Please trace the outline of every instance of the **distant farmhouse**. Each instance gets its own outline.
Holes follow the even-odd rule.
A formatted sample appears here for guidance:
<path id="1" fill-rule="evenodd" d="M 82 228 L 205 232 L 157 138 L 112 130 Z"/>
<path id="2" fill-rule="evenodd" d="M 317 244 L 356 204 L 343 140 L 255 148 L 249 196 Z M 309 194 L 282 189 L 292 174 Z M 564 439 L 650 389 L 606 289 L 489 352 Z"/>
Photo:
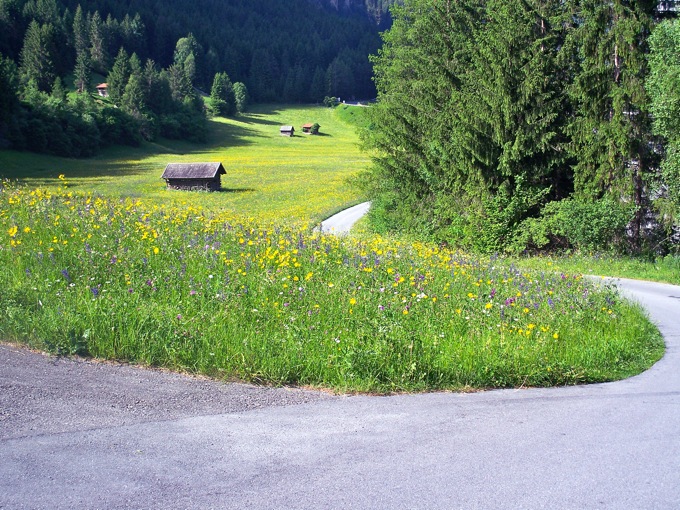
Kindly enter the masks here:
<path id="1" fill-rule="evenodd" d="M 165 179 L 168 189 L 187 190 L 219 191 L 221 188 L 221 183 L 220 176 L 227 173 L 221 163 L 170 163 L 166 167 L 161 178 Z"/>
<path id="2" fill-rule="evenodd" d="M 293 126 L 281 126 L 280 131 L 281 136 L 286 136 L 290 137 L 294 136 L 294 134 L 295 130 Z"/>
<path id="3" fill-rule="evenodd" d="M 99 96 L 104 97 L 108 97 L 108 84 L 106 83 L 102 83 L 96 86 L 96 88 Z"/>

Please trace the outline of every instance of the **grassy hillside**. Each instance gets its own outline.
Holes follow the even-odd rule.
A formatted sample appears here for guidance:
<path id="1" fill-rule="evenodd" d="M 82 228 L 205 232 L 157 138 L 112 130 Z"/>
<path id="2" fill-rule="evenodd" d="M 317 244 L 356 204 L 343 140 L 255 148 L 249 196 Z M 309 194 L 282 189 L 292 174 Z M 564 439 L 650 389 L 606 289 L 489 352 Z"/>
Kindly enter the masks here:
<path id="1" fill-rule="evenodd" d="M 425 243 L 362 233 L 348 238 L 318 233 L 306 223 L 361 198 L 346 182 L 369 163 L 358 150 L 353 126 L 362 113 L 346 109 L 263 107 L 235 120 L 215 119 L 210 144 L 204 147 L 178 143 L 146 145 L 136 150 L 116 148 L 92 160 L 66 160 L 25 153 L 0 152 L 2 177 L 21 178 L 28 186 L 0 182 L 0 338 L 61 354 L 82 354 L 264 383 L 324 386 L 341 391 L 391 391 L 559 385 L 611 380 L 641 372 L 664 354 L 661 337 L 639 307 L 623 301 L 611 288 L 601 287 L 576 274 L 556 273 L 550 263 L 526 272 L 500 260 L 484 260 Z M 159 177 L 168 161 L 221 161 L 227 169 L 222 193 L 168 191 Z M 279 126 L 319 122 L 322 136 L 280 137 Z"/>
<path id="2" fill-rule="evenodd" d="M 235 119 L 216 118 L 211 122 L 212 130 L 209 143 L 203 146 L 182 142 L 168 141 L 144 145 L 140 148 L 114 147 L 91 159 L 79 160 L 0 150 L 0 178 L 20 179 L 30 186 L 59 187 L 58 175 L 65 175 L 73 191 L 91 191 L 109 197 L 145 197 L 164 203 L 188 203 L 209 209 L 265 218 L 287 218 L 317 221 L 340 207 L 356 202 L 361 197 L 347 184 L 348 179 L 367 165 L 368 158 L 358 150 L 358 139 L 353 127 L 342 120 L 334 110 L 320 107 L 255 106 L 252 111 Z M 170 162 L 203 162 L 223 162 L 228 174 L 221 179 L 225 192 L 212 194 L 192 192 L 168 191 L 160 177 L 166 164 Z M 308 122 L 318 122 L 321 126 L 319 137 L 301 134 L 301 125 Z M 294 125 L 299 131 L 293 139 L 278 135 L 280 125 Z"/>

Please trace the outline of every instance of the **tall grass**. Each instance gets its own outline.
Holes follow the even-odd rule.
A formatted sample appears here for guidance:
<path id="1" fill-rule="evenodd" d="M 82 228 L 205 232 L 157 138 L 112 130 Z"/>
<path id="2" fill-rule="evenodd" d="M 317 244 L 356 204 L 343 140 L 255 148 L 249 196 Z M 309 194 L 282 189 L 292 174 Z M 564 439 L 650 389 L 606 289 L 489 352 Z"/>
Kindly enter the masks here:
<path id="1" fill-rule="evenodd" d="M 340 391 L 390 391 L 569 384 L 617 379 L 641 371 L 660 357 L 664 348 L 658 334 L 639 308 L 622 301 L 612 289 L 595 287 L 576 274 L 556 273 L 550 267 L 529 274 L 499 260 L 475 261 L 461 254 L 420 243 L 378 237 L 338 238 L 314 232 L 309 223 L 253 219 L 228 211 L 220 213 L 196 206 L 98 195 L 65 188 L 46 190 L 5 185 L 0 194 L 0 297 L 0 337 L 65 354 L 77 353 L 261 382 L 332 387 Z"/>
<path id="2" fill-rule="evenodd" d="M 529 269 L 543 267 L 550 267 L 557 271 L 577 272 L 589 275 L 606 276 L 649 280 L 680 285 L 680 255 L 668 255 L 651 260 L 638 258 L 605 254 L 572 254 L 560 256 L 543 256 L 517 259 L 516 263 Z"/>

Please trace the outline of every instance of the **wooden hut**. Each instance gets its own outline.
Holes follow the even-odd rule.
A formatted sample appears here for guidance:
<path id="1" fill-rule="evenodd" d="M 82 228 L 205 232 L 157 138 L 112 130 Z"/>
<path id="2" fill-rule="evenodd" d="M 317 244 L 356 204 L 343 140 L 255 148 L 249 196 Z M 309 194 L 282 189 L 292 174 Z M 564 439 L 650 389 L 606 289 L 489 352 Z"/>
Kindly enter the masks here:
<path id="1" fill-rule="evenodd" d="M 108 84 L 106 83 L 102 83 L 98 85 L 97 84 L 96 89 L 97 91 L 99 96 L 104 97 L 108 97 Z"/>
<path id="2" fill-rule="evenodd" d="M 281 136 L 286 136 L 290 137 L 294 136 L 294 134 L 295 130 L 293 126 L 281 126 L 280 131 Z"/>
<path id="3" fill-rule="evenodd" d="M 315 125 L 312 123 L 307 123 L 303 125 L 302 128 L 303 133 L 310 134 L 313 126 Z"/>
<path id="4" fill-rule="evenodd" d="M 166 167 L 161 178 L 165 179 L 168 189 L 189 190 L 219 191 L 221 188 L 220 176 L 227 173 L 221 163 L 170 163 Z"/>

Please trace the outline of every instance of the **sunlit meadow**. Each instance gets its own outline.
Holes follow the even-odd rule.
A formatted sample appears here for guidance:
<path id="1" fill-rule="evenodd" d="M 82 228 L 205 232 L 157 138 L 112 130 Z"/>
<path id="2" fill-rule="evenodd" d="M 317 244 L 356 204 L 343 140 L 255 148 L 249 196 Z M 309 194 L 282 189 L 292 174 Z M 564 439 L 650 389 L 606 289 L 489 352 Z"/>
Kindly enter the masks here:
<path id="1" fill-rule="evenodd" d="M 63 354 L 80 354 L 173 368 L 220 377 L 270 383 L 322 386 L 342 391 L 372 391 L 379 392 L 568 384 L 608 380 L 639 372 L 661 356 L 664 344 L 639 308 L 622 301 L 614 291 L 574 275 L 545 270 L 525 273 L 496 260 L 476 261 L 461 254 L 434 246 L 372 236 L 338 237 L 317 233 L 309 222 L 276 220 L 205 208 L 176 200 L 164 205 L 148 199 L 101 195 L 72 188 L 63 177 L 60 186 L 45 190 L 4 183 L 0 195 L 0 314 L 0 337 Z"/>
<path id="2" fill-rule="evenodd" d="M 92 159 L 69 159 L 29 153 L 0 150 L 0 177 L 19 179 L 30 187 L 59 188 L 58 175 L 67 174 L 71 190 L 96 193 L 109 197 L 132 198 L 142 197 L 156 202 L 181 206 L 185 202 L 205 209 L 267 220 L 286 218 L 319 221 L 344 206 L 356 204 L 362 198 L 347 181 L 368 165 L 368 157 L 360 151 L 354 127 L 344 122 L 339 112 L 325 107 L 257 105 L 250 112 L 232 119 L 216 118 L 210 121 L 210 134 L 208 144 L 198 145 L 185 142 L 163 140 L 138 147 L 110 147 Z M 164 181 L 160 177 L 169 162 L 222 162 L 227 173 L 222 179 L 223 193 L 202 193 L 166 190 Z M 299 134 L 291 138 L 279 136 L 280 125 L 300 126 L 309 121 L 321 124 L 319 136 Z"/>

